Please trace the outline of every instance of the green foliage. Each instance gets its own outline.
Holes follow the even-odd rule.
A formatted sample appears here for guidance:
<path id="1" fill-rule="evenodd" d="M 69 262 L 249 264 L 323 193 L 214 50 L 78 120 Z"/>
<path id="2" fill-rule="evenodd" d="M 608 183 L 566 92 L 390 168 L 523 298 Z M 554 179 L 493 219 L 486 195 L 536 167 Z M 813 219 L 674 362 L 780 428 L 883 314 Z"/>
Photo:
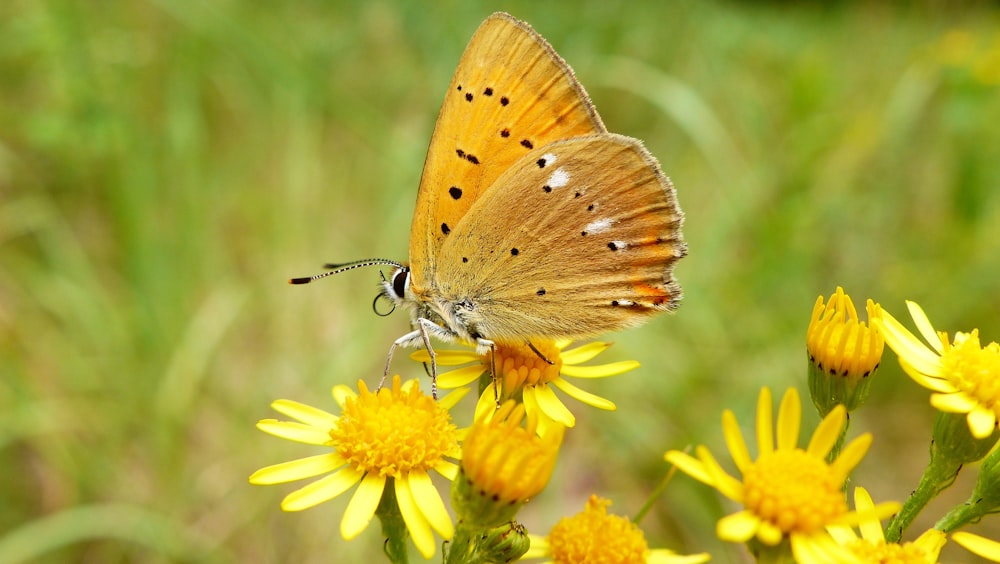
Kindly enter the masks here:
<path id="1" fill-rule="evenodd" d="M 467 39 L 491 9 L 477 3 L 341 2 L 14 2 L 0 4 L 0 497 L 0 557 L 72 562 L 152 561 L 355 561 L 382 551 L 376 528 L 349 544 L 335 532 L 346 498 L 297 515 L 279 512 L 280 488 L 251 488 L 245 479 L 255 468 L 302 455 L 252 427 L 276 396 L 321 405 L 334 383 L 376 382 L 390 341 L 408 328 L 404 315 L 378 318 L 368 308 L 379 276 L 362 270 L 305 287 L 288 287 L 285 278 L 314 272 L 323 262 L 378 256 L 405 259 L 411 213 L 423 157 L 444 89 Z M 813 300 L 841 285 L 860 303 L 870 296 L 899 317 L 906 299 L 915 299 L 947 331 L 980 329 L 984 342 L 1000 339 L 1000 38 L 995 4 L 969 4 L 958 10 L 876 4 L 614 3 L 595 1 L 573 4 L 514 2 L 501 7 L 530 22 L 573 65 L 611 130 L 643 139 L 678 187 L 691 253 L 676 270 L 687 296 L 679 313 L 617 336 L 616 356 L 640 360 L 644 367 L 625 377 L 595 383 L 594 391 L 617 402 L 617 414 L 581 410 L 549 489 L 520 514 L 531 532 L 541 533 L 593 493 L 614 499 L 617 512 L 635 511 L 666 470 L 661 454 L 692 442 L 719 444 L 719 415 L 725 407 L 750 414 L 760 385 L 805 387 L 804 338 Z M 923 391 L 910 383 L 893 362 L 879 373 L 861 428 L 875 432 L 875 446 L 859 470 L 877 501 L 904 498 L 923 470 L 934 413 Z M 686 552 L 739 550 L 713 540 L 717 501 L 690 482 L 676 479 L 642 524 L 652 544 Z M 421 368 L 400 358 L 395 369 L 416 375 Z M 998 539 L 996 522 L 973 530 Z"/>

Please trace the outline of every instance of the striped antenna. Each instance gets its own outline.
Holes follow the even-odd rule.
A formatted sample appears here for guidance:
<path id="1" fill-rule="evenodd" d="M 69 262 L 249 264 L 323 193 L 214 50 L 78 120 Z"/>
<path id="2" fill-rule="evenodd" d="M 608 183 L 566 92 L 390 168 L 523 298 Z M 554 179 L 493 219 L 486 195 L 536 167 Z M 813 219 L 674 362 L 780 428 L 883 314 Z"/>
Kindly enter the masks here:
<path id="1" fill-rule="evenodd" d="M 331 263 L 324 264 L 323 268 L 328 269 L 328 271 L 323 273 L 305 277 L 292 278 L 288 280 L 289 284 L 297 285 L 306 284 L 316 280 L 357 268 L 378 265 L 390 265 L 399 268 L 405 267 L 402 263 L 390 259 L 376 258 L 371 258 L 352 262 L 335 264 Z"/>

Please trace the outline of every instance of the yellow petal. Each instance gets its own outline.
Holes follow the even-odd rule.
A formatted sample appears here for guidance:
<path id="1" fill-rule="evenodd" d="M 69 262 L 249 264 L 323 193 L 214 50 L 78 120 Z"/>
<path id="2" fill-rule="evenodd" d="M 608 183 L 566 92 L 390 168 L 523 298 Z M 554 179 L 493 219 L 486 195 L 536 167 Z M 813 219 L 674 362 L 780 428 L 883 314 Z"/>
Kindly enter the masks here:
<path id="1" fill-rule="evenodd" d="M 996 428 L 997 420 L 995 412 L 982 406 L 978 406 L 967 414 L 967 420 L 972 435 L 977 439 L 984 439 L 990 436 Z"/>
<path id="2" fill-rule="evenodd" d="M 369 473 L 362 479 L 358 488 L 348 504 L 341 522 L 341 535 L 346 540 L 351 540 L 361 533 L 368 525 L 372 519 L 382 496 L 387 478 L 377 474 Z"/>
<path id="3" fill-rule="evenodd" d="M 848 549 L 836 543 L 832 537 L 823 532 L 809 535 L 805 534 L 792 534 L 790 540 L 793 556 L 796 562 L 803 564 L 863 564 L 861 560 Z"/>
<path id="4" fill-rule="evenodd" d="M 906 304 L 912 318 L 918 330 L 930 346 L 940 355 L 944 352 L 943 346 L 939 337 L 922 308 L 914 302 L 906 300 Z"/>
<path id="5" fill-rule="evenodd" d="M 436 363 L 440 366 L 455 366 L 474 362 L 478 364 L 481 359 L 474 349 L 470 350 L 443 350 L 435 349 Z M 422 348 L 410 354 L 410 358 L 415 361 L 423 363 L 430 363 L 430 356 L 426 349 Z"/>
<path id="6" fill-rule="evenodd" d="M 851 527 L 840 525 L 830 525 L 826 527 L 827 531 L 839 544 L 846 545 L 859 540 L 859 537 Z"/>
<path id="7" fill-rule="evenodd" d="M 672 450 L 665 453 L 665 460 L 686 474 L 699 481 L 708 485 L 715 486 L 711 475 L 706 469 L 703 463 L 699 460 L 681 451 Z"/>
<path id="8" fill-rule="evenodd" d="M 266 419 L 258 422 L 256 426 L 259 430 L 278 437 L 297 442 L 315 445 L 327 445 L 331 440 L 328 431 L 300 423 L 287 421 L 280 421 L 272 419 Z"/>
<path id="9" fill-rule="evenodd" d="M 346 460 L 338 452 L 331 452 L 325 454 L 294 460 L 261 468 L 252 474 L 249 479 L 251 484 L 262 485 L 270 485 L 289 482 L 316 476 L 330 472 L 346 464 Z"/>
<path id="10" fill-rule="evenodd" d="M 733 542 L 745 542 L 754 537 L 761 523 L 760 519 L 752 512 L 745 510 L 724 517 L 717 522 L 717 536 L 723 540 Z"/>
<path id="11" fill-rule="evenodd" d="M 756 535 L 759 540 L 766 545 L 771 546 L 776 546 L 784 539 L 784 531 L 776 525 L 768 521 L 762 520 L 758 528 Z"/>
<path id="12" fill-rule="evenodd" d="M 830 464 L 831 470 L 844 479 L 848 476 L 851 472 L 864 457 L 872 443 L 873 437 L 871 433 L 864 433 L 850 442 L 842 449 L 840 454 L 837 459 Z"/>
<path id="13" fill-rule="evenodd" d="M 812 436 L 806 450 L 808 454 L 817 458 L 824 458 L 832 449 L 838 440 L 844 428 L 846 421 L 846 408 L 842 405 L 837 405 L 823 419 L 817 427 Z"/>
<path id="14" fill-rule="evenodd" d="M 555 394 L 548 385 L 538 385 L 525 387 L 523 393 L 525 397 L 532 395 L 541 412 L 554 421 L 558 422 L 567 427 L 573 427 L 575 424 L 575 417 Z"/>
<path id="15" fill-rule="evenodd" d="M 325 411 L 293 400 L 280 399 L 272 402 L 271 407 L 275 410 L 294 419 L 306 424 L 321 428 L 329 428 L 335 425 L 339 418 L 336 416 Z"/>
<path id="16" fill-rule="evenodd" d="M 953 393 L 959 390 L 946 378 L 938 375 L 932 376 L 922 373 L 907 362 L 903 357 L 899 357 L 899 361 L 900 365 L 903 369 L 915 382 L 923 387 L 936 392 L 947 393 Z"/>
<path id="17" fill-rule="evenodd" d="M 901 504 L 897 502 L 882 502 L 870 508 L 846 513 L 840 515 L 831 520 L 831 524 L 846 526 L 859 526 L 864 523 L 873 521 L 877 522 L 890 517 L 901 509 Z"/>
<path id="18" fill-rule="evenodd" d="M 485 372 L 481 365 L 478 364 L 453 370 L 443 373 L 438 376 L 438 387 L 445 389 L 450 389 L 459 388 L 467 385 L 479 379 Z"/>
<path id="19" fill-rule="evenodd" d="M 449 480 L 453 481 L 458 474 L 459 466 L 453 462 L 442 459 L 434 466 L 434 470 Z"/>
<path id="20" fill-rule="evenodd" d="M 777 448 L 783 450 L 790 450 L 796 448 L 799 436 L 801 420 L 801 412 L 802 406 L 797 391 L 793 391 L 795 388 L 790 388 L 784 395 L 780 404 L 777 422 Z"/>
<path id="21" fill-rule="evenodd" d="M 470 388 L 460 388 L 439 398 L 438 403 L 444 410 L 449 410 L 453 407 L 466 395 L 471 391 Z M 440 378 L 438 381 L 440 387 Z"/>
<path id="22" fill-rule="evenodd" d="M 883 529 L 879 519 L 872 519 L 863 521 L 859 523 L 859 528 L 864 539 L 876 543 L 884 542 L 885 540 Z M 860 512 L 866 512 L 873 509 L 875 505 L 868 491 L 862 487 L 856 487 L 854 494 L 855 511 Z"/>
<path id="23" fill-rule="evenodd" d="M 395 479 L 395 493 L 398 506 L 410 536 L 418 550 L 425 559 L 430 559 L 435 553 L 436 545 L 431 528 L 419 502 L 414 497 L 408 479 Z"/>
<path id="24" fill-rule="evenodd" d="M 410 471 L 408 478 L 408 484 L 415 503 L 432 527 L 436 531 L 445 539 L 451 539 L 454 533 L 453 525 L 440 494 L 433 484 L 429 475 L 423 471 Z"/>
<path id="25" fill-rule="evenodd" d="M 699 459 L 703 464 L 705 469 L 709 475 L 711 480 L 711 484 L 724 495 L 736 501 L 742 502 L 744 492 L 742 483 L 731 476 L 725 471 L 712 455 L 710 451 L 706 448 L 699 446 L 696 450 Z"/>
<path id="26" fill-rule="evenodd" d="M 609 348 L 613 343 L 601 342 L 591 342 L 586 344 L 576 347 L 567 351 L 561 351 L 560 356 L 564 365 L 568 364 L 573 365 L 580 364 L 591 360 Z"/>
<path id="27" fill-rule="evenodd" d="M 940 356 L 922 342 L 887 312 L 883 309 L 883 314 L 881 319 L 872 320 L 873 323 L 877 323 L 887 343 L 897 354 L 901 359 L 905 358 L 915 369 L 924 374 L 935 376 L 941 376 L 941 365 Z"/>
<path id="28" fill-rule="evenodd" d="M 1000 562 L 1000 543 L 971 533 L 959 531 L 952 534 L 951 539 L 972 553 L 995 562 Z"/>
<path id="29" fill-rule="evenodd" d="M 563 364 L 561 373 L 566 376 L 578 378 L 588 378 L 588 379 L 609 377 L 619 375 L 637 368 L 641 365 L 636 361 L 630 360 L 599 365 L 585 366 Z"/>
<path id="30" fill-rule="evenodd" d="M 937 394 L 932 394 L 930 398 L 931 405 L 940 411 L 948 413 L 969 413 L 978 407 L 978 402 L 964 393 L 958 392 L 959 393 Z"/>
<path id="31" fill-rule="evenodd" d="M 345 467 L 338 471 L 288 494 L 283 500 L 281 506 L 284 511 L 299 511 L 309 508 L 338 496 L 362 479 L 363 473 L 351 467 Z"/>
<path id="32" fill-rule="evenodd" d="M 332 388 L 331 393 L 336 403 L 343 409 L 345 406 L 348 399 L 357 398 L 357 393 L 346 385 L 337 385 Z"/>
<path id="33" fill-rule="evenodd" d="M 756 417 L 756 430 L 758 449 L 758 457 L 770 453 L 774 451 L 773 427 L 772 412 L 772 400 L 769 388 L 763 386 L 758 398 Z"/>
<path id="34" fill-rule="evenodd" d="M 571 397 L 581 402 L 596 408 L 609 411 L 615 411 L 616 407 L 615 403 L 607 399 L 585 391 L 568 382 L 564 378 L 558 377 L 548 383 L 557 387 Z"/>
<path id="35" fill-rule="evenodd" d="M 687 555 L 678 555 L 667 549 L 654 549 L 647 551 L 645 564 L 701 564 L 710 560 L 711 555 L 707 553 L 702 553 Z"/>
<path id="36" fill-rule="evenodd" d="M 722 424 L 723 428 L 724 438 L 732 459 L 741 473 L 745 472 L 753 463 L 747 446 L 734 413 L 729 410 L 724 410 Z"/>

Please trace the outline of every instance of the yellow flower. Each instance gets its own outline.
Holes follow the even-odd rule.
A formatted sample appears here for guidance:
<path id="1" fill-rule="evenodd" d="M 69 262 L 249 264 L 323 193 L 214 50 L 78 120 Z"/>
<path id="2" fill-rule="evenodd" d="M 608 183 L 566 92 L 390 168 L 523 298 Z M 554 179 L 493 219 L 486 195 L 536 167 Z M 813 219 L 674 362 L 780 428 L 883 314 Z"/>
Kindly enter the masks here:
<path id="1" fill-rule="evenodd" d="M 934 529 L 928 529 L 916 541 L 901 543 L 887 543 L 881 523 L 878 519 L 872 518 L 859 522 L 860 538 L 850 526 L 828 526 L 829 532 L 838 543 L 852 551 L 862 562 L 875 564 L 889 562 L 901 564 L 937 564 L 940 551 L 947 541 L 945 533 Z M 863 487 L 857 487 L 854 495 L 855 509 L 860 512 L 871 512 L 875 506 L 868 492 Z"/>
<path id="2" fill-rule="evenodd" d="M 907 301 L 907 306 L 920 334 L 930 346 L 926 345 L 886 311 L 878 322 L 887 343 L 897 354 L 902 368 L 919 384 L 933 391 L 930 403 L 941 412 L 965 414 L 971 434 L 978 439 L 986 438 L 994 432 L 1000 412 L 1000 346 L 994 341 L 984 347 L 980 344 L 978 330 L 974 329 L 971 333 L 957 332 L 950 344 L 946 332 L 936 332 L 922 309 L 915 302 Z"/>
<path id="3" fill-rule="evenodd" d="M 522 558 L 549 558 L 551 564 L 576 563 L 608 564 L 629 563 L 668 564 L 695 564 L 708 561 L 710 557 L 707 553 L 691 555 L 678 555 L 669 550 L 661 549 L 650 550 L 641 529 L 627 518 L 606 513 L 611 501 L 591 495 L 583 511 L 571 517 L 561 519 L 550 531 L 547 537 L 531 536 L 531 547 Z"/>
<path id="4" fill-rule="evenodd" d="M 520 425 L 525 417 L 525 406 L 508 400 L 498 409 L 478 418 L 469 431 L 462 445 L 461 473 L 452 490 L 452 501 L 460 520 L 483 527 L 494 527 L 511 520 L 522 505 L 540 492 L 548 482 L 555 464 L 563 436 L 564 427 L 556 426 L 542 437 L 536 430 L 537 420 L 529 416 L 526 426 Z"/>
<path id="5" fill-rule="evenodd" d="M 334 387 L 333 397 L 343 410 L 340 416 L 290 400 L 277 400 L 272 405 L 273 409 L 297 421 L 261 420 L 256 427 L 267 433 L 293 441 L 333 448 L 331 452 L 261 468 L 250 477 L 250 483 L 264 485 L 284 483 L 332 473 L 287 495 L 280 506 L 286 511 L 299 511 L 329 500 L 359 484 L 343 516 L 340 529 L 345 541 L 354 538 L 367 527 L 374 515 L 387 484 L 391 482 L 403 518 L 416 546 L 427 559 L 434 555 L 436 545 L 431 528 L 447 540 L 453 533 L 452 521 L 428 472 L 432 469 L 452 480 L 457 472 L 457 465 L 445 457 L 459 458 L 458 432 L 447 411 L 463 394 L 453 394 L 437 402 L 420 391 L 416 381 L 401 385 L 399 376 L 394 376 L 391 386 L 373 393 L 359 380 L 357 394 L 345 386 Z"/>
<path id="6" fill-rule="evenodd" d="M 547 419 L 539 422 L 544 433 L 548 421 L 554 421 L 566 427 L 575 426 L 575 417 L 551 388 L 557 388 L 571 397 L 591 406 L 606 410 L 616 410 L 616 405 L 611 401 L 585 391 L 570 383 L 565 377 L 592 379 L 618 375 L 637 368 L 639 363 L 631 360 L 599 365 L 581 366 L 610 347 L 611 343 L 593 342 L 568 350 L 563 350 L 572 342 L 568 340 L 532 342 L 536 349 L 553 364 L 547 363 L 526 344 L 496 343 L 495 365 L 501 390 L 500 400 L 515 399 L 525 403 L 529 415 L 542 414 Z M 472 383 L 491 370 L 490 353 L 479 355 L 473 350 L 463 351 L 443 350 L 437 351 L 437 364 L 444 366 L 455 366 L 472 363 L 476 364 L 439 374 L 438 385 L 444 389 L 458 388 Z M 493 383 L 482 392 L 476 411 L 477 418 L 496 407 Z M 424 349 L 410 355 L 415 361 L 428 362 L 430 358 Z"/>
<path id="7" fill-rule="evenodd" d="M 981 557 L 989 560 L 993 562 L 1000 562 L 1000 543 L 971 533 L 963 532 L 957 532 L 952 534 L 952 540 L 967 550 Z"/>
<path id="8" fill-rule="evenodd" d="M 876 328 L 867 326 L 861 321 L 850 297 L 839 286 L 824 306 L 823 295 L 816 300 L 807 333 L 807 348 L 810 364 L 809 378 L 810 394 L 822 416 L 839 404 L 843 404 L 851 412 L 862 405 L 867 398 L 870 388 L 871 376 L 878 367 L 884 350 L 884 340 Z M 869 321 L 881 316 L 881 307 L 869 299 L 866 305 Z"/>
<path id="9" fill-rule="evenodd" d="M 853 525 L 865 519 L 887 517 L 899 509 L 899 503 L 882 504 L 867 512 L 850 512 L 841 489 L 850 472 L 862 459 L 872 441 L 871 434 L 865 434 L 847 444 L 831 464 L 824 460 L 837 441 L 846 421 L 846 410 L 841 406 L 836 407 L 822 420 L 805 450 L 797 447 L 801 420 L 801 402 L 794 388 L 787 391 L 780 405 L 776 430 L 772 422 L 772 403 L 770 391 L 763 387 L 758 401 L 756 426 L 758 454 L 756 460 L 752 460 L 734 414 L 727 409 L 723 414 L 723 431 L 732 458 L 742 475 L 742 480 L 729 476 L 704 446 L 697 447 L 697 459 L 679 451 L 669 451 L 665 459 L 696 479 L 716 488 L 727 497 L 743 504 L 744 509 L 721 519 L 717 525 L 717 533 L 721 539 L 734 542 L 746 542 L 755 538 L 768 547 L 776 547 L 787 539 L 797 563 L 804 564 L 823 562 L 851 562 L 856 560 L 847 550 L 837 544 L 825 529 L 831 525 Z"/>

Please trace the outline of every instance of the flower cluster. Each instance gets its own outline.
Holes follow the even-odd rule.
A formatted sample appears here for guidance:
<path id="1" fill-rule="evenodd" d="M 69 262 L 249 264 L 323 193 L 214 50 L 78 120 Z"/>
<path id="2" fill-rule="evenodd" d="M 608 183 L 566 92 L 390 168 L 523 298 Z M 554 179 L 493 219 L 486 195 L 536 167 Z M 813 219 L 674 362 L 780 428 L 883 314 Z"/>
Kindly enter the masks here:
<path id="1" fill-rule="evenodd" d="M 764 385 L 758 395 L 754 441 L 747 441 L 734 411 L 722 411 L 721 424 L 730 462 L 719 460 L 706 445 L 692 451 L 667 450 L 665 473 L 675 469 L 716 490 L 736 507 L 717 521 L 716 534 L 723 541 L 745 544 L 758 562 L 841 563 L 935 563 L 948 540 L 983 558 L 1000 562 L 1000 543 L 959 529 L 1000 511 L 1000 430 L 1000 344 L 982 344 L 977 330 L 948 334 L 935 331 L 925 312 L 913 302 L 906 302 L 917 334 L 872 300 L 866 302 L 867 323 L 860 318 L 851 298 L 839 287 L 831 297 L 817 299 L 806 334 L 808 389 L 821 420 L 802 445 L 803 404 L 795 387 L 783 392 L 776 414 L 770 389 Z M 421 391 L 419 383 L 394 377 L 389 386 L 372 391 L 360 380 L 356 392 L 342 385 L 332 389 L 339 415 L 288 400 L 277 400 L 271 406 L 292 421 L 261 420 L 257 427 L 271 435 L 324 448 L 323 453 L 259 469 L 249 478 L 253 484 L 275 484 L 317 478 L 286 496 L 280 506 L 287 511 L 304 510 L 354 489 L 341 521 L 341 537 L 354 539 L 378 516 L 386 539 L 384 551 L 392 562 L 407 562 L 407 538 L 428 559 L 443 545 L 443 563 L 485 563 L 537 558 L 554 563 L 590 562 L 697 563 L 708 561 L 709 553 L 684 555 L 650 547 L 637 519 L 609 514 L 610 501 L 592 494 L 580 513 L 562 518 L 545 535 L 531 534 L 517 520 L 519 511 L 543 492 L 554 471 L 563 441 L 577 418 L 563 396 L 600 409 L 615 411 L 616 403 L 585 391 L 568 380 L 618 376 L 639 366 L 634 361 L 588 364 L 611 345 L 595 342 L 569 349 L 569 341 L 538 340 L 527 344 L 497 343 L 495 350 L 436 350 L 437 365 L 455 367 L 439 375 L 438 386 L 451 392 L 437 400 Z M 886 345 L 896 353 L 903 371 L 930 392 L 930 404 L 939 410 L 926 471 L 907 500 L 876 502 L 851 474 L 876 442 L 871 432 L 848 437 L 849 414 L 866 406 Z M 978 461 L 978 481 L 967 502 L 952 509 L 912 541 L 903 538 L 908 526 L 936 495 L 953 484 L 956 473 Z M 470 426 L 461 430 L 451 418 L 461 398 L 475 390 L 479 396 Z M 450 509 L 431 478 L 431 472 L 450 481 Z M 428 352 L 420 349 L 411 358 L 422 363 L 432 362 Z"/>

